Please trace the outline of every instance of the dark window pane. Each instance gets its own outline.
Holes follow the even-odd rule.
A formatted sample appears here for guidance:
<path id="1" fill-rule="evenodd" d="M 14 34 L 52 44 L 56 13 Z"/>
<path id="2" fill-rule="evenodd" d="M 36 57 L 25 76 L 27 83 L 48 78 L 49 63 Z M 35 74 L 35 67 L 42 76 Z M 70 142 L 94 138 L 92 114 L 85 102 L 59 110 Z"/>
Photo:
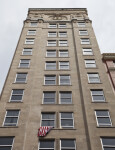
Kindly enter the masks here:
<path id="1" fill-rule="evenodd" d="M 28 74 L 17 74 L 17 78 L 26 78 L 26 75 Z"/>
<path id="2" fill-rule="evenodd" d="M 101 124 L 111 124 L 110 119 L 108 118 L 98 118 L 98 123 Z"/>
<path id="3" fill-rule="evenodd" d="M 8 110 L 7 112 L 7 116 L 18 116 L 19 114 L 19 110 Z"/>
<path id="4" fill-rule="evenodd" d="M 51 92 L 47 93 L 44 93 L 44 97 L 47 98 L 55 98 L 55 92 Z"/>
<path id="5" fill-rule="evenodd" d="M 61 98 L 71 98 L 71 93 L 67 92 L 69 93 L 63 93 L 65 92 L 61 93 L 60 92 Z"/>
<path id="6" fill-rule="evenodd" d="M 92 90 L 92 95 L 103 95 L 103 91 L 101 90 L 94 90 L 96 91 Z"/>
<path id="7" fill-rule="evenodd" d="M 61 147 L 73 147 L 74 148 L 75 147 L 75 143 L 74 140 L 61 140 Z"/>
<path id="8" fill-rule="evenodd" d="M 23 90 L 13 90 L 12 94 L 23 94 Z"/>
<path id="9" fill-rule="evenodd" d="M 96 111 L 96 115 L 99 116 L 108 116 L 108 111 Z"/>
<path id="10" fill-rule="evenodd" d="M 25 82 L 27 80 L 24 78 L 18 78 L 17 77 L 16 82 Z"/>
<path id="11" fill-rule="evenodd" d="M 105 148 L 104 146 L 104 150 L 115 150 L 115 147 L 107 147 Z"/>
<path id="12" fill-rule="evenodd" d="M 19 118 L 13 117 L 9 117 L 5 119 L 5 123 L 15 123 L 16 124 L 17 123 L 17 119 Z"/>
<path id="13" fill-rule="evenodd" d="M 45 84 L 48 85 L 55 85 L 55 81 L 45 81 Z"/>
<path id="14" fill-rule="evenodd" d="M 42 119 L 54 119 L 54 114 L 42 114 Z"/>
<path id="15" fill-rule="evenodd" d="M 21 62 L 20 67 L 28 67 L 30 65 L 27 63 L 22 63 Z"/>
<path id="16" fill-rule="evenodd" d="M 42 119 L 42 126 L 54 126 L 54 121 L 43 121 Z"/>
<path id="17" fill-rule="evenodd" d="M 44 98 L 44 102 L 47 103 L 55 103 L 55 99 L 53 98 Z"/>
<path id="18" fill-rule="evenodd" d="M 73 120 L 63 120 L 62 118 L 61 122 L 61 126 L 73 126 Z"/>
<path id="19" fill-rule="evenodd" d="M 97 95 L 95 96 L 93 96 L 93 100 L 98 101 L 99 100 L 100 101 L 104 101 L 104 99 L 105 101 L 104 96 L 100 96 L 99 94 L 99 96 Z"/>
<path id="20" fill-rule="evenodd" d="M 61 113 L 61 118 L 72 118 L 72 113 Z"/>
<path id="21" fill-rule="evenodd" d="M 115 138 L 102 138 L 102 141 L 103 145 L 111 145 L 115 146 Z"/>
<path id="22" fill-rule="evenodd" d="M 22 96 L 20 95 L 12 95 L 11 100 L 22 100 Z"/>
<path id="23" fill-rule="evenodd" d="M 0 150 L 11 150 L 13 148 L 10 146 L 5 147 L 7 146 L 2 147 L 4 146 L 0 147 Z"/>
<path id="24" fill-rule="evenodd" d="M 12 145 L 13 141 L 13 137 L 0 137 L 0 145 Z"/>
<path id="25" fill-rule="evenodd" d="M 54 148 L 54 140 L 49 141 L 51 140 L 47 141 L 49 140 L 45 141 L 40 141 L 40 148 Z"/>

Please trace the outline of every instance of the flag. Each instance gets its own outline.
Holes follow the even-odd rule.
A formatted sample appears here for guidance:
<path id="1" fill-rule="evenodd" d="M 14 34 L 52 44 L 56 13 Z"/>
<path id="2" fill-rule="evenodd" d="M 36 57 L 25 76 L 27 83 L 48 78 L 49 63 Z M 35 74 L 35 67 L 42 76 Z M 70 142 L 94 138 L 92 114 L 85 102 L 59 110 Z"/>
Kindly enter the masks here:
<path id="1" fill-rule="evenodd" d="M 52 126 L 43 126 L 39 128 L 38 132 L 38 136 L 44 136 L 54 127 Z"/>

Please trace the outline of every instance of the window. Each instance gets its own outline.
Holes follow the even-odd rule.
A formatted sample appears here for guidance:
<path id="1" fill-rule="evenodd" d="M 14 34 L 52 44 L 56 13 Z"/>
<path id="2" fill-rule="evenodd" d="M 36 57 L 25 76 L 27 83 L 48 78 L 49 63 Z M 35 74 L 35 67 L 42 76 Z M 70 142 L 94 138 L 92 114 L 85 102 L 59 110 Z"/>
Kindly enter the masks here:
<path id="1" fill-rule="evenodd" d="M 19 65 L 20 68 L 28 68 L 30 63 L 30 60 L 28 59 L 21 59 Z"/>
<path id="2" fill-rule="evenodd" d="M 66 28 L 66 24 L 59 24 L 59 28 Z"/>
<path id="3" fill-rule="evenodd" d="M 54 150 L 55 149 L 54 146 L 54 140 L 40 140 L 39 143 L 39 150 Z"/>
<path id="4" fill-rule="evenodd" d="M 57 37 L 57 33 L 55 32 L 48 32 L 48 37 Z"/>
<path id="5" fill-rule="evenodd" d="M 24 48 L 23 51 L 22 55 L 32 55 L 32 48 Z"/>
<path id="6" fill-rule="evenodd" d="M 46 53 L 46 57 L 56 57 L 56 50 L 47 50 Z"/>
<path id="7" fill-rule="evenodd" d="M 56 40 L 50 40 L 47 42 L 47 46 L 56 46 Z"/>
<path id="8" fill-rule="evenodd" d="M 59 50 L 59 57 L 68 57 L 68 50 Z"/>
<path id="9" fill-rule="evenodd" d="M 37 27 L 37 22 L 31 22 L 30 26 L 33 27 Z"/>
<path id="10" fill-rule="evenodd" d="M 85 64 L 86 68 L 96 68 L 96 65 L 95 60 L 85 60 Z"/>
<path id="11" fill-rule="evenodd" d="M 72 93 L 70 92 L 60 92 L 60 97 L 59 95 L 60 100 L 60 104 L 72 104 Z"/>
<path id="12" fill-rule="evenodd" d="M 55 24 L 49 24 L 49 28 L 57 28 L 57 25 Z"/>
<path id="13" fill-rule="evenodd" d="M 25 40 L 25 44 L 34 44 L 34 39 L 32 38 L 28 38 Z"/>
<path id="14" fill-rule="evenodd" d="M 55 85 L 56 83 L 56 75 L 45 75 L 45 85 Z"/>
<path id="15" fill-rule="evenodd" d="M 98 127 L 99 126 L 112 126 L 111 117 L 110 119 L 109 111 L 107 110 L 96 110 L 95 113 Z"/>
<path id="16" fill-rule="evenodd" d="M 81 49 L 83 50 L 83 55 L 93 55 L 93 52 L 91 48 L 85 48 Z"/>
<path id="17" fill-rule="evenodd" d="M 100 79 L 98 73 L 88 73 L 87 76 L 88 74 L 88 79 L 89 83 L 100 83 Z"/>
<path id="18" fill-rule="evenodd" d="M 91 90 L 92 100 L 94 102 L 105 102 L 105 99 L 104 95 L 103 90 Z"/>
<path id="19" fill-rule="evenodd" d="M 0 150 L 12 150 L 13 145 L 14 141 L 14 137 L 9 136 L 7 137 L 0 137 Z"/>
<path id="20" fill-rule="evenodd" d="M 70 85 L 70 75 L 60 75 L 59 77 L 60 85 Z"/>
<path id="21" fill-rule="evenodd" d="M 88 35 L 88 34 L 87 30 L 79 30 L 79 35 Z"/>
<path id="22" fill-rule="evenodd" d="M 86 26 L 85 22 L 78 22 L 78 27 L 85 27 Z"/>
<path id="23" fill-rule="evenodd" d="M 66 62 L 62 61 L 60 62 L 59 63 L 59 69 L 62 70 L 68 70 L 69 68 L 69 62 L 64 61 Z"/>
<path id="24" fill-rule="evenodd" d="M 65 112 L 61 113 L 60 112 L 60 117 L 61 125 L 59 125 L 63 128 L 73 128 L 74 127 L 73 118 L 73 113 Z"/>
<path id="25" fill-rule="evenodd" d="M 36 30 L 29 30 L 27 34 L 28 35 L 36 35 Z"/>
<path id="26" fill-rule="evenodd" d="M 115 150 L 115 137 L 102 137 L 101 140 L 103 150 Z"/>
<path id="27" fill-rule="evenodd" d="M 76 150 L 76 146 L 75 141 L 74 139 L 62 139 L 60 140 L 61 150 Z"/>
<path id="28" fill-rule="evenodd" d="M 28 73 L 17 73 L 15 82 L 18 83 L 25 83 L 26 82 L 27 74 Z"/>
<path id="29" fill-rule="evenodd" d="M 56 62 L 52 62 L 54 61 L 50 62 L 46 62 L 46 70 L 56 70 Z"/>
<path id="30" fill-rule="evenodd" d="M 67 40 L 60 40 L 59 42 L 59 46 L 67 46 Z"/>
<path id="31" fill-rule="evenodd" d="M 67 37 L 67 32 L 59 32 L 59 37 Z"/>
<path id="32" fill-rule="evenodd" d="M 81 40 L 81 44 L 90 44 L 90 40 L 87 38 L 82 38 Z"/>
<path id="33" fill-rule="evenodd" d="M 41 118 L 42 116 L 41 126 L 51 126 L 55 127 L 55 113 L 42 113 L 42 114 Z"/>
<path id="34" fill-rule="evenodd" d="M 4 124 L 4 126 L 17 126 L 19 117 L 19 110 L 8 110 L 6 113 Z"/>
<path id="35" fill-rule="evenodd" d="M 43 103 L 46 104 L 55 104 L 55 103 L 56 99 L 55 101 L 56 97 L 56 93 L 54 92 L 47 91 L 49 92 L 44 92 L 43 95 Z"/>
<path id="36" fill-rule="evenodd" d="M 113 61 L 113 64 L 115 68 L 115 61 Z"/>
<path id="37" fill-rule="evenodd" d="M 10 102 L 16 102 L 14 101 L 18 102 L 21 102 L 24 94 L 24 90 L 22 89 L 16 89 L 12 90 L 12 91 L 10 99 Z"/>

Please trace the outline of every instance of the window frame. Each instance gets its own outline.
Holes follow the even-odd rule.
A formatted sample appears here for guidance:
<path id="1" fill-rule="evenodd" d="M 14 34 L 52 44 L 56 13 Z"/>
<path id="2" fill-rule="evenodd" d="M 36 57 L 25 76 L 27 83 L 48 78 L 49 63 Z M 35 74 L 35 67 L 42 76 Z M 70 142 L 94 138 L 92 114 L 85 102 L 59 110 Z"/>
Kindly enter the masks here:
<path id="1" fill-rule="evenodd" d="M 58 43 L 61 48 L 61 46 L 64 47 L 68 46 L 68 41 L 66 40 L 59 40 L 59 43 Z"/>
<path id="2" fill-rule="evenodd" d="M 47 40 L 47 45 L 48 47 L 52 47 L 55 46 L 53 47 L 57 46 L 57 41 L 55 40 Z M 52 43 L 48 43 L 51 42 L 52 42 Z M 55 43 L 53 43 L 53 42 L 54 42 Z"/>
<path id="3" fill-rule="evenodd" d="M 27 33 L 27 35 L 31 36 L 36 35 L 36 30 L 28 30 Z M 30 32 L 35 32 L 33 34 Z"/>
<path id="4" fill-rule="evenodd" d="M 59 94 L 59 104 L 67 104 L 72 104 L 72 93 L 71 91 L 60 91 Z M 70 98 L 71 101 L 68 103 L 69 102 L 63 103 L 65 102 L 62 103 L 61 100 L 61 94 L 64 93 L 70 93 L 71 95 L 71 100 Z M 62 98 L 65 99 L 70 99 L 68 97 L 66 98 Z"/>
<path id="5" fill-rule="evenodd" d="M 38 26 L 38 22 L 34 22 L 30 22 L 30 27 L 37 27 Z M 32 23 L 35 24 L 36 23 L 36 25 L 32 25 Z"/>
<path id="6" fill-rule="evenodd" d="M 12 145 L 0 145 L 0 147 L 11 147 L 11 150 L 13 150 L 14 141 L 15 137 L 14 136 L 0 136 L 0 138 L 11 138 L 12 137 Z"/>
<path id="7" fill-rule="evenodd" d="M 44 85 L 53 85 L 51 86 L 56 85 L 57 81 L 56 83 L 56 75 L 48 75 L 44 75 Z M 50 76 L 54 76 L 55 78 L 55 84 L 46 84 L 45 81 L 46 83 L 46 78 L 47 76 L 50 77 Z M 51 79 L 51 81 L 52 81 L 52 80 Z M 53 79 L 53 81 L 54 81 L 54 80 Z"/>
<path id="8" fill-rule="evenodd" d="M 105 102 L 106 101 L 103 90 L 99 89 L 91 89 L 90 92 L 91 92 L 92 102 Z M 103 101 L 101 100 L 97 100 L 97 101 L 93 99 L 93 96 L 97 96 L 95 95 L 102 96 L 103 96 L 104 99 Z M 92 94 L 92 91 L 102 91 L 103 93 L 103 95 L 101 94 L 94 94 L 96 95 Z"/>
<path id="9" fill-rule="evenodd" d="M 97 84 L 101 83 L 100 77 L 99 74 L 100 73 L 87 73 L 88 81 L 88 83 L 93 84 Z M 90 74 L 93 75 L 97 75 L 97 77 L 89 77 Z M 93 80 L 98 79 L 98 81 L 92 81 L 91 82 L 92 78 Z M 90 81 L 90 79 L 91 79 L 91 80 Z"/>
<path id="10" fill-rule="evenodd" d="M 95 59 L 86 59 L 84 60 L 85 62 L 85 67 L 88 68 L 96 68 L 96 63 Z M 89 67 L 89 65 L 90 65 L 90 66 Z M 91 65 L 92 65 L 92 66 L 91 67 Z"/>
<path id="11" fill-rule="evenodd" d="M 48 25 L 50 26 L 47 27 L 52 28 L 57 28 L 57 24 L 52 24 L 54 23 Z M 56 26 L 51 26 L 54 25 Z"/>
<path id="12" fill-rule="evenodd" d="M 5 127 L 17 127 L 18 125 L 20 114 L 20 109 L 11 109 L 13 110 L 9 109 L 7 110 L 6 110 L 4 119 L 3 124 L 2 126 Z M 12 126 L 8 125 L 4 125 L 6 124 L 5 122 L 6 118 L 17 118 L 17 120 L 16 125 L 10 125 Z M 7 112 L 10 111 L 19 111 L 18 116 L 7 116 Z M 8 124 L 13 124 L 15 123 L 6 123 Z"/>
<path id="13" fill-rule="evenodd" d="M 19 66 L 18 67 L 20 68 L 29 68 L 30 66 L 30 59 L 20 59 Z M 20 66 L 22 64 L 28 64 L 28 66 L 26 67 L 23 66 L 23 67 Z M 26 62 L 27 63 L 23 62 L 24 63 L 20 62 L 23 60 L 28 60 L 28 63 Z"/>
<path id="14" fill-rule="evenodd" d="M 80 36 L 84 36 L 88 35 L 88 31 L 86 30 L 79 30 L 79 34 Z"/>
<path id="15" fill-rule="evenodd" d="M 81 44 L 84 45 L 90 45 L 91 43 L 89 38 L 81 38 L 80 41 L 81 39 Z"/>
<path id="16" fill-rule="evenodd" d="M 84 22 L 77 22 L 77 26 L 80 27 L 86 27 L 86 23 Z"/>
<path id="17" fill-rule="evenodd" d="M 39 140 L 38 146 L 38 150 L 40 150 L 44 149 L 49 150 L 50 149 L 51 150 L 55 150 L 55 140 L 53 139 L 47 139 L 43 140 Z M 54 148 L 40 148 L 40 141 L 54 141 Z"/>
<path id="18" fill-rule="evenodd" d="M 112 122 L 111 117 L 109 111 L 110 110 L 95 110 L 95 114 L 97 126 L 100 127 L 112 127 Z M 110 122 L 110 124 L 105 123 L 101 123 L 101 125 L 98 121 L 98 118 L 108 118 Z M 97 116 L 96 112 L 98 111 L 106 111 L 108 114 L 108 116 Z"/>
<path id="19" fill-rule="evenodd" d="M 59 116 L 60 115 L 60 128 L 66 129 L 67 128 L 73 129 L 74 127 L 74 117 L 73 112 L 60 112 Z M 61 120 L 72 120 L 73 124 L 73 126 L 61 126 L 61 122 L 63 122 Z M 61 118 L 61 114 L 63 113 L 71 113 L 72 114 L 72 118 Z"/>
<path id="20" fill-rule="evenodd" d="M 67 37 L 67 31 L 59 31 L 58 33 L 58 37 Z"/>
<path id="21" fill-rule="evenodd" d="M 69 57 L 69 54 L 68 50 L 60 50 L 59 51 L 59 57 L 60 57 L 64 58 L 63 57 Z M 64 53 L 68 52 L 67 53 L 68 56 L 64 56 L 62 57 L 61 55 L 60 54 L 62 51 L 65 52 L 63 51 L 67 51 Z"/>
<path id="22" fill-rule="evenodd" d="M 69 61 L 59 61 L 59 65 L 58 63 L 59 67 L 59 70 L 69 70 L 70 69 L 70 65 Z M 69 67 L 67 68 L 60 68 L 63 66 L 64 67 Z M 66 64 L 60 64 L 62 63 L 68 63 Z"/>
<path id="23" fill-rule="evenodd" d="M 69 75 L 61 75 L 63 74 L 59 75 L 59 85 L 71 85 L 71 76 Z M 60 83 L 61 79 L 60 81 L 61 77 L 60 79 L 61 76 L 69 76 L 69 84 L 62 84 Z"/>
<path id="24" fill-rule="evenodd" d="M 32 55 L 32 52 L 33 49 L 31 48 L 24 48 L 22 52 L 23 57 L 24 56 L 29 56 Z M 27 54 L 25 55 L 24 52 L 30 52 L 31 54 Z M 25 49 L 29 50 L 27 51 L 25 51 Z"/>
<path id="25" fill-rule="evenodd" d="M 43 91 L 43 99 L 42 104 L 56 104 L 56 91 Z M 44 101 L 45 95 L 45 93 L 54 93 L 55 94 L 54 101 L 55 102 L 46 102 Z M 51 98 L 46 98 L 49 99 Z"/>
<path id="26" fill-rule="evenodd" d="M 67 24 L 65 23 L 60 23 L 59 25 L 58 23 L 58 28 L 67 28 Z"/>
<path id="27" fill-rule="evenodd" d="M 83 54 L 83 55 L 88 56 L 88 55 L 91 56 L 93 55 L 93 51 L 92 48 L 82 48 Z M 90 54 L 84 54 L 88 52 Z M 87 52 L 85 52 L 86 49 Z M 90 51 L 87 51 L 88 50 Z"/>
<path id="28" fill-rule="evenodd" d="M 24 93 L 24 89 L 12 89 L 10 97 L 9 102 L 22 102 L 23 101 Z M 20 100 L 14 100 L 12 101 L 11 99 L 13 95 L 21 95 L 22 97 L 23 98 L 19 101 Z M 13 90 L 23 90 L 23 94 L 13 94 Z"/>
<path id="29" fill-rule="evenodd" d="M 70 150 L 71 149 L 76 150 L 76 140 L 74 139 L 67 139 L 63 138 L 65 139 L 60 139 L 60 146 L 60 150 L 64 150 L 65 148 L 65 150 L 69 149 Z M 73 147 L 68 147 L 70 148 L 66 147 L 61 147 L 61 145 L 62 141 L 61 140 L 70 140 L 74 140 L 75 145 L 74 149 Z"/>
<path id="30" fill-rule="evenodd" d="M 49 31 L 48 33 L 48 37 L 57 37 L 57 32 L 55 31 Z"/>
<path id="31" fill-rule="evenodd" d="M 13 83 L 23 83 L 21 84 L 26 83 L 27 83 L 27 79 L 28 73 L 16 73 L 15 82 Z M 17 79 L 18 74 L 26 74 L 26 76 L 25 81 L 16 81 Z M 23 78 L 22 77 L 22 79 L 23 79 Z"/>
<path id="32" fill-rule="evenodd" d="M 115 139 L 115 137 L 100 137 L 101 145 L 102 145 L 102 149 L 104 150 L 104 148 L 115 148 L 115 145 L 104 145 L 102 139 Z"/>
<path id="33" fill-rule="evenodd" d="M 33 45 L 35 41 L 35 39 L 33 38 L 26 38 L 25 40 L 25 44 L 29 45 Z"/>
<path id="34" fill-rule="evenodd" d="M 57 65 L 56 61 L 46 61 L 45 64 L 45 70 L 57 70 Z M 48 68 L 50 65 L 50 67 L 52 66 L 56 69 Z M 52 63 L 53 65 L 50 64 Z M 49 64 L 48 65 L 48 63 L 49 63 Z M 54 63 L 55 64 L 53 64 L 53 63 Z"/>
<path id="35" fill-rule="evenodd" d="M 56 113 L 54 112 L 41 112 L 41 117 L 40 126 L 42 126 L 42 121 L 54 121 L 54 125 L 53 128 L 57 127 L 56 126 Z M 41 119 L 43 118 L 42 115 L 45 114 L 49 114 L 47 115 L 51 114 L 54 114 L 54 119 Z M 49 126 L 49 125 L 48 124 L 48 126 Z"/>
<path id="36" fill-rule="evenodd" d="M 57 55 L 56 50 L 50 50 L 46 50 L 46 57 L 48 57 L 55 58 Z M 48 51 L 50 51 L 52 54 L 54 51 L 55 55 L 54 57 L 50 56 L 48 56 Z"/>

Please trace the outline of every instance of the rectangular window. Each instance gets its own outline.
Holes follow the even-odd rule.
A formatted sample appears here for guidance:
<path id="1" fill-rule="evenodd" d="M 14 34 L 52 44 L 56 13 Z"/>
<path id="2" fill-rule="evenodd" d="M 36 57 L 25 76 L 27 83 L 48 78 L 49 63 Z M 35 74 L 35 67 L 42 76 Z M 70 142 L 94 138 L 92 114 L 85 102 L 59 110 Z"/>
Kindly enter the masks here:
<path id="1" fill-rule="evenodd" d="M 67 46 L 67 40 L 59 40 L 59 46 Z"/>
<path id="2" fill-rule="evenodd" d="M 67 61 L 63 61 L 59 62 L 59 69 L 62 70 L 68 70 L 69 68 L 69 62 Z"/>
<path id="3" fill-rule="evenodd" d="M 59 37 L 67 37 L 67 32 L 59 32 Z"/>
<path id="4" fill-rule="evenodd" d="M 37 27 L 37 22 L 31 22 L 30 25 L 32 27 Z"/>
<path id="5" fill-rule="evenodd" d="M 88 74 L 88 79 L 89 83 L 100 83 L 100 81 L 99 74 L 97 73 L 88 73 L 87 76 Z"/>
<path id="6" fill-rule="evenodd" d="M 73 119 L 74 121 L 73 117 L 73 113 L 65 112 L 61 113 L 60 114 L 60 118 L 61 126 L 60 124 L 61 128 L 74 128 L 74 123 Z"/>
<path id="7" fill-rule="evenodd" d="M 42 113 L 42 117 L 41 115 L 42 119 L 41 118 L 42 122 L 41 120 L 41 126 L 51 126 L 55 127 L 55 113 Z"/>
<path id="8" fill-rule="evenodd" d="M 17 126 L 19 117 L 19 110 L 7 110 L 4 122 L 4 126 Z"/>
<path id="9" fill-rule="evenodd" d="M 101 138 L 102 148 L 104 150 L 115 150 L 115 137 L 103 137 Z"/>
<path id="10" fill-rule="evenodd" d="M 46 64 L 45 65 L 47 66 L 45 66 L 46 70 L 56 70 L 56 62 L 52 62 L 54 61 L 50 62 L 46 62 Z"/>
<path id="11" fill-rule="evenodd" d="M 25 40 L 25 44 L 34 44 L 34 39 L 32 38 L 28 38 Z"/>
<path id="12" fill-rule="evenodd" d="M 81 40 L 81 44 L 90 44 L 90 40 L 87 38 L 82 38 Z"/>
<path id="13" fill-rule="evenodd" d="M 86 30 L 79 30 L 79 35 L 88 35 L 88 31 Z"/>
<path id="14" fill-rule="evenodd" d="M 9 137 L 2 136 L 4 137 L 0 137 L 0 150 L 12 150 L 13 145 L 14 141 L 14 137 L 8 136 Z"/>
<path id="15" fill-rule="evenodd" d="M 76 150 L 76 144 L 74 139 L 62 139 L 60 140 L 61 150 Z"/>
<path id="16" fill-rule="evenodd" d="M 92 101 L 95 102 L 105 102 L 105 98 L 104 95 L 103 90 L 91 90 Z"/>
<path id="17" fill-rule="evenodd" d="M 56 46 L 56 40 L 48 40 L 47 42 L 47 46 Z"/>
<path id="18" fill-rule="evenodd" d="M 59 24 L 59 28 L 66 28 L 67 27 L 66 24 Z"/>
<path id="19" fill-rule="evenodd" d="M 15 82 L 18 83 L 25 83 L 26 82 L 27 74 L 28 73 L 18 73 L 16 74 L 16 78 Z"/>
<path id="20" fill-rule="evenodd" d="M 85 22 L 78 22 L 77 25 L 78 23 L 78 27 L 86 27 L 86 26 Z"/>
<path id="21" fill-rule="evenodd" d="M 24 90 L 22 89 L 16 89 L 12 90 L 12 91 L 10 99 L 10 102 L 21 102 L 24 94 Z"/>
<path id="22" fill-rule="evenodd" d="M 27 33 L 27 35 L 36 35 L 36 30 L 29 30 Z"/>
<path id="23" fill-rule="evenodd" d="M 49 28 L 57 28 L 57 25 L 55 24 L 49 24 Z"/>
<path id="24" fill-rule="evenodd" d="M 57 33 L 55 32 L 48 32 L 48 37 L 57 37 Z"/>
<path id="25" fill-rule="evenodd" d="M 91 59 L 93 60 L 85 60 L 85 64 L 86 68 L 96 68 L 96 65 L 95 60 Z"/>
<path id="26" fill-rule="evenodd" d="M 60 97 L 60 104 L 72 104 L 72 93 L 70 92 L 60 92 L 59 99 Z"/>
<path id="27" fill-rule="evenodd" d="M 23 51 L 22 55 L 32 55 L 32 48 L 24 48 Z"/>
<path id="28" fill-rule="evenodd" d="M 83 55 L 93 55 L 93 52 L 91 48 L 85 48 L 81 49 L 83 50 Z"/>
<path id="29" fill-rule="evenodd" d="M 55 145 L 54 140 L 40 140 L 39 143 L 39 150 L 54 150 L 55 149 L 54 146 Z"/>
<path id="30" fill-rule="evenodd" d="M 56 98 L 56 92 L 52 92 L 48 91 L 49 92 L 44 92 L 43 95 L 43 104 L 55 104 Z"/>
<path id="31" fill-rule="evenodd" d="M 45 85 L 56 85 L 56 75 L 45 75 Z"/>
<path id="32" fill-rule="evenodd" d="M 56 57 L 56 50 L 47 50 L 46 53 L 46 57 Z"/>
<path id="33" fill-rule="evenodd" d="M 68 54 L 68 50 L 59 50 L 59 57 L 68 57 L 69 55 Z"/>
<path id="34" fill-rule="evenodd" d="M 28 59 L 21 59 L 19 65 L 20 68 L 28 68 L 30 63 L 30 60 Z"/>
<path id="35" fill-rule="evenodd" d="M 60 85 L 70 85 L 71 84 L 70 81 L 70 75 L 60 75 L 59 77 L 59 81 Z"/>
<path id="36" fill-rule="evenodd" d="M 109 111 L 107 110 L 96 110 L 95 113 L 98 127 L 99 126 L 112 126 L 111 117 L 110 119 Z"/>

